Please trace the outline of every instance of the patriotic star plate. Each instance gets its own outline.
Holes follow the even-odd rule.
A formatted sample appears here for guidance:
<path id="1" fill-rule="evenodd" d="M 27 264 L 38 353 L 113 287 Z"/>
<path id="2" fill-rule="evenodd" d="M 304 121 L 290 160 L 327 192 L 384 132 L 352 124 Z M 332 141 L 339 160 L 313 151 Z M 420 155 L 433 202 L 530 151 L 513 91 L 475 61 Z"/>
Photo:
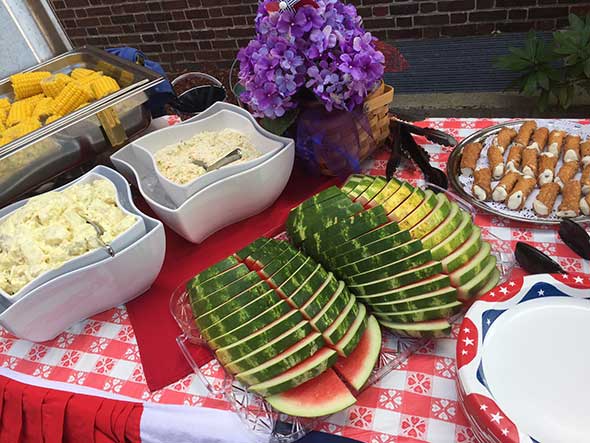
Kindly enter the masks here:
<path id="1" fill-rule="evenodd" d="M 590 397 L 590 355 L 585 349 L 590 337 L 590 275 L 575 274 L 561 275 L 543 274 L 508 281 L 486 294 L 472 305 L 462 322 L 457 341 L 458 389 L 465 413 L 477 432 L 478 441 L 486 442 L 517 443 L 589 441 L 590 423 L 587 419 L 587 402 Z"/>

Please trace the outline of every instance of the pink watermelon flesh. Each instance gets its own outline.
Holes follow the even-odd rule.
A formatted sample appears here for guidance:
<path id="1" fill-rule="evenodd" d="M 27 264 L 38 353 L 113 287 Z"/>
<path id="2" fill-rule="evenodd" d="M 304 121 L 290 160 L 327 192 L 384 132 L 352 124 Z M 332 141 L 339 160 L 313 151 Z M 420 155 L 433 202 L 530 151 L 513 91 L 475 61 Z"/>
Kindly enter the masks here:
<path id="1" fill-rule="evenodd" d="M 367 381 L 374 368 L 380 353 L 382 342 L 381 330 L 378 322 L 372 315 L 368 321 L 368 326 L 355 350 L 346 358 L 340 357 L 334 367 L 338 374 L 352 387 L 357 391 L 361 389 Z"/>
<path id="2" fill-rule="evenodd" d="M 355 398 L 346 386 L 332 369 L 328 369 L 327 371 L 297 387 L 276 395 L 270 396 L 266 398 L 267 402 L 277 410 L 284 413 L 292 416 L 305 417 L 318 417 L 333 414 L 347 408 L 356 402 Z"/>

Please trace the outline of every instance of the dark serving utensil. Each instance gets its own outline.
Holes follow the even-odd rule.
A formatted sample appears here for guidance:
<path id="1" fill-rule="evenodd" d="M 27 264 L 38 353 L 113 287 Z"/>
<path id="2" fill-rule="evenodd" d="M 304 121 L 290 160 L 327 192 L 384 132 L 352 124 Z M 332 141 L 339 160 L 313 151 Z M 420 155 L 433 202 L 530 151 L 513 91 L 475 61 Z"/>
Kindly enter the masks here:
<path id="1" fill-rule="evenodd" d="M 524 242 L 518 242 L 515 249 L 515 257 L 520 266 L 527 272 L 531 274 L 559 273 L 564 274 L 566 273 L 561 266 L 548 256 L 536 248 Z"/>
<path id="2" fill-rule="evenodd" d="M 453 147 L 457 145 L 457 140 L 451 135 L 439 130 L 432 128 L 427 128 L 419 127 L 408 122 L 401 120 L 392 118 L 401 125 L 407 128 L 412 134 L 424 136 L 428 140 L 436 144 Z"/>
<path id="3" fill-rule="evenodd" d="M 390 156 L 386 166 L 386 176 L 387 180 L 391 180 L 399 165 L 401 161 L 402 155 L 401 145 L 400 130 L 400 125 L 396 121 L 392 119 L 390 123 L 391 132 L 387 142 L 389 146 L 390 150 Z"/>
<path id="4" fill-rule="evenodd" d="M 574 221 L 569 219 L 564 219 L 559 226 L 559 235 L 562 241 L 579 256 L 587 260 L 590 260 L 590 237 L 585 229 L 581 225 Z"/>

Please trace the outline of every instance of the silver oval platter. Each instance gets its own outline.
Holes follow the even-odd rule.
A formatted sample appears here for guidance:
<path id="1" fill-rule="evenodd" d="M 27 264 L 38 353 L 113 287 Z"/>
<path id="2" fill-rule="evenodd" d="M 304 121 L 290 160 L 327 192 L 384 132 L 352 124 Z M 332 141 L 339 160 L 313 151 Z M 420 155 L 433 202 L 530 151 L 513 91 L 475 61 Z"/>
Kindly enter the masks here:
<path id="1" fill-rule="evenodd" d="M 517 131 L 526 120 L 517 120 L 496 125 L 478 131 L 467 137 L 457 145 L 448 158 L 447 167 L 447 174 L 450 182 L 458 195 L 476 207 L 491 214 L 516 221 L 541 225 L 557 225 L 563 219 L 557 216 L 557 209 L 562 201 L 562 195 L 557 196 L 553 210 L 547 217 L 538 216 L 533 209 L 533 204 L 539 192 L 538 185 L 530 194 L 523 209 L 519 210 L 511 210 L 503 202 L 487 201 L 481 201 L 472 194 L 474 179 L 473 175 L 461 175 L 461 158 L 464 147 L 472 143 L 481 143 L 483 147 L 477 163 L 478 167 L 489 166 L 487 153 L 497 133 L 504 128 L 512 127 Z M 590 138 L 590 127 L 570 121 L 534 119 L 538 128 L 545 127 L 550 131 L 555 130 L 563 130 L 568 134 L 581 136 L 582 142 Z M 506 161 L 513 143 L 511 143 L 504 151 L 504 163 Z M 580 216 L 573 219 L 577 221 L 590 221 L 590 216 Z M 561 157 L 555 168 L 556 175 L 563 164 Z M 500 181 L 492 178 L 492 190 Z M 579 180 L 581 176 L 581 167 L 574 178 Z"/>

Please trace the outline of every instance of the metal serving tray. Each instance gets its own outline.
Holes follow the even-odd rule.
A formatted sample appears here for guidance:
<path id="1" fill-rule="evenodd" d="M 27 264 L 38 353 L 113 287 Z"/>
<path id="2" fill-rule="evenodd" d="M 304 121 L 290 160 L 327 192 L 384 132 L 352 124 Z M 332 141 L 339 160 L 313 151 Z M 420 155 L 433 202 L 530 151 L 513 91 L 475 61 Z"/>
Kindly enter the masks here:
<path id="1" fill-rule="evenodd" d="M 149 126 L 151 119 L 151 115 L 145 105 L 148 99 L 147 92 L 163 81 L 163 77 L 150 70 L 90 46 L 86 46 L 66 53 L 26 70 L 31 71 L 70 72 L 73 68 L 82 67 L 100 71 L 116 79 L 120 86 L 121 90 L 93 103 L 0 148 L 0 207 L 35 189 L 40 185 L 65 172 L 79 165 L 95 159 L 99 154 L 124 144 L 129 139 Z M 0 98 L 13 96 L 10 79 L 0 80 Z"/>

